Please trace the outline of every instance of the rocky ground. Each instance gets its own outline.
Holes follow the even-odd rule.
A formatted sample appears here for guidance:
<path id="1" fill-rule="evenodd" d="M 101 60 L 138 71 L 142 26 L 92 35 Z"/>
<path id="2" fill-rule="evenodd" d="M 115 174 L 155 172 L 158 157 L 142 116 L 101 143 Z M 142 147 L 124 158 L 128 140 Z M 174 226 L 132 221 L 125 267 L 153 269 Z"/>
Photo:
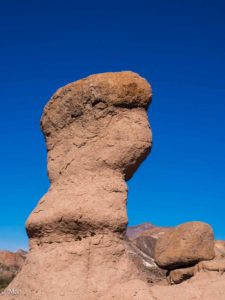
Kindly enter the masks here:
<path id="1" fill-rule="evenodd" d="M 154 272 L 151 270 L 158 270 L 157 274 L 161 275 L 157 278 L 153 279 L 153 283 L 164 281 L 165 278 L 169 285 L 178 284 L 194 276 L 201 271 L 206 272 L 215 272 L 222 276 L 225 269 L 225 241 L 214 241 L 212 229 L 207 224 L 199 222 L 189 222 L 177 227 L 158 227 L 148 223 L 132 227 L 128 227 L 126 235 L 128 240 L 128 244 L 130 248 L 130 253 L 134 260 L 138 262 L 144 268 L 153 276 Z M 204 246 L 201 242 L 205 239 Z"/>
<path id="2" fill-rule="evenodd" d="M 167 300 L 175 299 L 180 300 L 202 299 L 211 300 L 224 299 L 225 261 L 225 241 L 211 241 L 212 248 L 208 244 L 210 239 L 207 237 L 208 252 L 200 246 L 201 253 L 206 251 L 206 257 L 193 257 L 193 253 L 197 256 L 197 244 L 191 233 L 191 247 L 187 247 L 188 243 L 184 244 L 180 250 L 175 241 L 179 232 L 179 240 L 187 240 L 188 236 L 191 232 L 191 227 L 196 228 L 199 235 L 200 230 L 199 225 L 203 227 L 203 232 L 205 237 L 205 230 L 211 232 L 210 227 L 206 224 L 198 222 L 190 222 L 176 228 L 170 227 L 158 227 L 148 223 L 126 228 L 126 240 L 127 250 L 132 260 L 135 264 L 144 274 L 150 288 L 151 295 L 147 299 Z M 18 273 L 24 264 L 27 252 L 20 250 L 15 253 L 7 251 L 0 251 L 0 277 L 1 291 L 6 287 Z M 158 254 L 159 248 L 163 248 L 164 259 Z M 172 253 L 168 246 L 168 239 L 171 238 L 172 244 Z M 176 256 L 176 264 L 171 267 L 171 262 L 173 261 Z M 187 264 L 185 255 L 191 260 Z M 198 236 L 198 244 L 202 237 Z M 174 245 L 177 249 L 176 255 L 174 254 L 175 250 Z M 192 253 L 186 253 L 191 249 Z M 212 251 L 211 255 L 208 251 Z"/>

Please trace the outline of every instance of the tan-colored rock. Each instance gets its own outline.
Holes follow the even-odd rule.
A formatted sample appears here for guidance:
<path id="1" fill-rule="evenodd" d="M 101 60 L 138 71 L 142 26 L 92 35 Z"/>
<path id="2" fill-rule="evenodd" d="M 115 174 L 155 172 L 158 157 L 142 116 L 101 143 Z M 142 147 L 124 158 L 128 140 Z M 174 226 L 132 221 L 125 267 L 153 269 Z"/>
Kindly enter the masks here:
<path id="1" fill-rule="evenodd" d="M 155 260 L 157 264 L 161 267 L 168 269 L 173 269 L 185 266 L 189 266 L 195 264 L 200 261 L 205 260 L 209 260 L 213 259 L 215 255 L 214 248 L 214 237 L 213 232 L 211 226 L 205 223 L 201 222 L 189 222 L 176 227 L 172 230 L 167 231 L 162 235 L 159 238 L 156 242 L 155 251 Z"/>
<path id="2" fill-rule="evenodd" d="M 142 300 L 156 300 L 151 293 L 151 291 L 146 285 L 143 281 L 137 280 L 132 280 L 130 281 L 125 283 L 121 283 L 115 286 L 111 289 L 110 288 L 109 293 L 107 293 L 99 300 L 129 300 L 133 299 Z"/>
<path id="3" fill-rule="evenodd" d="M 190 279 L 182 283 L 177 285 L 165 286 L 155 286 L 151 288 L 151 292 L 154 300 L 163 300 L 224 300 L 225 290 L 225 275 L 221 275 L 216 272 L 199 272 L 194 276 Z"/>
<path id="4" fill-rule="evenodd" d="M 222 259 L 216 259 L 209 261 L 203 261 L 199 263 L 198 262 L 197 269 L 199 271 L 212 271 L 221 272 L 219 273 L 223 274 L 225 270 L 225 260 L 224 258 Z"/>
<path id="5" fill-rule="evenodd" d="M 215 254 L 216 258 L 225 258 L 225 241 L 223 240 L 216 240 L 215 243 L 215 248 L 214 246 Z"/>
<path id="6" fill-rule="evenodd" d="M 158 267 L 153 258 L 148 254 L 137 247 L 133 241 L 128 240 L 127 243 L 127 247 L 129 256 L 134 263 L 141 272 L 144 273 L 149 286 L 151 286 L 157 283 L 158 284 L 167 284 L 167 280 L 166 277 L 167 271 Z"/>
<path id="7" fill-rule="evenodd" d="M 188 268 L 183 268 L 177 269 L 170 271 L 168 278 L 168 282 L 171 284 L 178 284 L 190 278 L 194 275 L 195 271 L 195 267 L 186 267 Z"/>
<path id="8" fill-rule="evenodd" d="M 22 250 L 18 250 L 17 252 L 13 252 L 4 250 L 1 250 L 0 253 L 0 265 L 3 265 L 8 268 L 13 268 L 17 269 L 21 268 L 24 263 L 26 256 L 27 253 L 26 252 Z"/>
<path id="9" fill-rule="evenodd" d="M 94 75 L 70 84 L 58 90 L 46 106 L 41 121 L 41 125 L 46 141 L 48 153 L 48 172 L 51 183 L 49 191 L 40 201 L 28 219 L 26 225 L 27 232 L 30 239 L 30 250 L 22 270 L 8 288 L 19 290 L 18 300 L 31 300 L 61 299 L 72 300 L 76 299 L 83 300 L 106 299 L 117 299 L 121 287 L 127 288 L 127 296 L 132 298 L 151 299 L 146 277 L 130 258 L 125 239 L 125 233 L 127 222 L 126 202 L 127 198 L 127 186 L 125 180 L 129 179 L 148 154 L 151 148 L 152 138 L 147 116 L 147 108 L 151 100 L 151 88 L 148 82 L 133 72 L 120 72 Z M 132 291 L 129 289 L 135 281 Z"/>
<path id="10" fill-rule="evenodd" d="M 0 291 L 6 287 L 18 273 L 22 267 L 25 261 L 26 256 L 26 252 L 22 250 L 18 250 L 16 253 L 8 251 L 2 250 L 0 252 Z"/>
<path id="11" fill-rule="evenodd" d="M 166 275 L 167 271 L 158 267 L 154 260 L 154 251 L 156 240 L 160 235 L 165 233 L 165 231 L 169 230 L 169 227 L 159 227 L 149 223 L 145 223 L 140 225 L 128 227 L 126 233 L 129 252 L 132 259 L 138 267 L 138 268 L 143 270 L 145 272 L 148 283 L 148 285 L 161 284 L 167 284 Z"/>
<path id="12" fill-rule="evenodd" d="M 124 232 L 127 224 L 126 204 L 127 192 L 127 187 L 124 179 L 130 178 L 136 169 L 149 153 L 151 146 L 151 131 L 149 127 L 146 110 L 151 98 L 151 88 L 145 80 L 133 72 L 121 72 L 119 73 L 109 73 L 94 75 L 66 86 L 58 90 L 46 106 L 42 117 L 41 124 L 46 141 L 48 152 L 48 172 L 51 183 L 51 187 L 49 191 L 41 200 L 27 222 L 27 232 L 33 241 L 37 235 L 39 242 L 43 239 L 50 241 L 55 241 L 59 238 L 68 240 L 92 234 L 106 229 L 111 231 Z"/>
<path id="13" fill-rule="evenodd" d="M 22 269 L 9 286 L 0 295 L 1 299 L 20 300 L 76 300 L 130 300 L 134 299 L 147 300 L 204 300 L 224 300 L 225 289 L 224 276 L 216 272 L 200 272 L 188 281 L 179 285 L 150 287 L 146 273 L 130 258 L 130 249 L 125 234 L 127 223 L 126 205 L 127 195 L 126 180 L 130 178 L 151 149 L 151 135 L 146 112 L 151 99 L 151 88 L 143 78 L 132 72 L 122 72 L 94 75 L 66 86 L 58 90 L 47 105 L 44 111 L 41 125 L 46 141 L 48 153 L 48 170 L 51 186 L 48 192 L 40 201 L 28 219 L 26 225 L 30 241 L 30 249 Z M 215 254 L 211 248 L 212 232 L 208 225 L 200 223 L 196 225 L 189 225 L 180 231 L 186 233 L 180 242 L 179 229 L 175 230 L 174 245 L 168 243 L 169 254 L 178 247 L 180 256 L 171 256 L 173 267 L 177 262 L 176 257 L 182 258 L 181 263 L 189 264 L 197 259 L 208 259 Z M 157 231 L 154 236 L 160 239 L 164 236 Z M 144 259 L 148 264 L 152 267 L 154 261 Z M 141 255 L 146 255 L 143 250 Z"/>

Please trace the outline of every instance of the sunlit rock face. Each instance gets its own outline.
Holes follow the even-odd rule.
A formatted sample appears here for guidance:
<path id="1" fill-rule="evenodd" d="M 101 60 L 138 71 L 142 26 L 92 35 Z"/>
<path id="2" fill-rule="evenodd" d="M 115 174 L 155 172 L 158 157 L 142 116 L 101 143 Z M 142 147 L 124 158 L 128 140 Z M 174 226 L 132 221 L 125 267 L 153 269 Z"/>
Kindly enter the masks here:
<path id="1" fill-rule="evenodd" d="M 159 266 L 168 270 L 193 265 L 201 261 L 206 260 L 211 260 L 215 257 L 214 234 L 212 228 L 209 224 L 202 222 L 187 222 L 176 227 L 172 230 L 166 232 L 160 236 L 156 243 L 154 256 L 156 261 Z"/>
<path id="2" fill-rule="evenodd" d="M 52 97 L 45 107 L 41 121 L 41 126 L 46 142 L 48 154 L 48 173 L 51 184 L 49 191 L 43 197 L 27 220 L 26 227 L 30 242 L 30 250 L 24 267 L 10 286 L 21 291 L 22 295 L 17 295 L 18 299 L 80 299 L 122 299 L 118 298 L 121 288 L 128 298 L 123 299 L 150 299 L 149 287 L 146 283 L 146 276 L 129 257 L 125 235 L 128 220 L 126 211 L 127 191 L 126 181 L 131 177 L 150 151 L 152 142 L 152 137 L 147 115 L 147 109 L 152 97 L 151 88 L 147 81 L 135 73 L 131 72 L 118 72 L 93 75 L 70 84 L 58 90 Z"/>
<path id="3" fill-rule="evenodd" d="M 30 243 L 30 248 L 22 269 L 5 290 L 1 294 L 1 299 L 20 300 L 72 300 L 76 299 L 83 300 L 168 300 L 175 299 L 224 300 L 225 289 L 224 282 L 224 246 L 221 241 L 214 244 L 212 228 L 208 225 L 198 222 L 186 223 L 174 228 L 164 228 L 146 224 L 127 230 L 127 214 L 126 210 L 127 192 L 126 182 L 150 152 L 152 141 L 151 131 L 147 117 L 147 108 L 151 101 L 151 88 L 147 82 L 137 74 L 130 72 L 119 72 L 94 75 L 70 84 L 58 90 L 49 101 L 44 110 L 41 125 L 46 142 L 48 154 L 48 173 L 51 185 L 49 190 L 40 201 L 27 220 L 26 227 Z M 12 264 L 12 257 L 7 256 L 8 263 Z M 168 284 L 163 280 L 167 276 Z"/>
<path id="4" fill-rule="evenodd" d="M 130 178 L 134 172 L 150 151 L 151 143 L 151 131 L 149 127 L 146 110 L 151 98 L 151 89 L 148 83 L 134 72 L 121 72 L 119 73 L 109 73 L 94 75 L 66 86 L 57 91 L 46 106 L 41 121 L 41 125 L 46 141 L 48 152 L 48 171 L 51 184 L 50 190 L 41 200 L 27 222 L 27 232 L 31 239 L 38 239 L 38 243 L 46 241 L 50 242 L 79 239 L 105 231 L 124 233 L 127 223 L 126 205 L 127 191 L 125 180 Z"/>

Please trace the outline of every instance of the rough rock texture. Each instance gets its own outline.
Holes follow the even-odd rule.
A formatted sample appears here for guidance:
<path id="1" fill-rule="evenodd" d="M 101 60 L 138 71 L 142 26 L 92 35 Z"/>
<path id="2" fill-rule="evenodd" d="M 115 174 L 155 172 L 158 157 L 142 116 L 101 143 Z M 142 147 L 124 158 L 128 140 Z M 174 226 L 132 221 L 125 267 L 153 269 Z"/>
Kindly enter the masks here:
<path id="1" fill-rule="evenodd" d="M 127 223 L 126 203 L 127 197 L 127 188 L 125 180 L 129 179 L 148 154 L 151 148 L 152 138 L 146 111 L 151 100 L 151 88 L 147 82 L 137 74 L 130 72 L 119 72 L 94 75 L 70 84 L 58 90 L 45 107 L 41 122 L 41 126 L 45 137 L 48 153 L 48 173 L 51 184 L 49 191 L 40 201 L 37 206 L 27 220 L 26 227 L 30 242 L 30 250 L 24 266 L 21 271 L 9 287 L 18 291 L 17 299 L 29 300 L 60 299 L 74 300 L 115 299 L 114 294 L 123 290 L 123 286 L 129 287 L 126 298 L 149 299 L 150 292 L 145 273 L 141 271 L 129 256 L 128 246 L 125 240 L 125 234 Z"/>
<path id="2" fill-rule="evenodd" d="M 225 275 L 221 275 L 216 272 L 199 272 L 193 277 L 187 281 L 177 285 L 167 286 L 155 286 L 151 288 L 151 292 L 153 299 L 158 300 L 224 300 L 225 291 L 225 287 L 224 283 L 225 279 Z"/>
<path id="3" fill-rule="evenodd" d="M 136 74 L 131 72 L 122 72 L 120 73 L 109 73 L 94 75 L 66 86 L 58 90 L 46 106 L 42 117 L 41 124 L 46 140 L 48 152 L 48 172 L 51 183 L 51 187 L 49 191 L 41 200 L 27 222 L 27 232 L 32 241 L 37 238 L 37 242 L 78 239 L 107 230 L 124 233 L 127 223 L 126 205 L 127 187 L 124 179 L 129 179 L 142 161 L 146 158 L 151 146 L 151 131 L 149 127 L 146 110 L 151 98 L 151 89 L 148 83 Z"/>
<path id="4" fill-rule="evenodd" d="M 171 229 L 168 227 L 159 227 L 154 225 L 150 223 L 145 223 L 140 225 L 128 227 L 126 233 L 128 241 L 129 251 L 130 256 L 135 263 L 138 267 L 138 268 L 142 270 L 146 273 L 146 277 L 149 285 L 152 285 L 156 283 L 161 284 L 166 284 L 166 276 L 167 272 L 156 265 L 154 258 L 154 250 L 156 242 L 160 235 Z"/>
<path id="5" fill-rule="evenodd" d="M 202 261 L 190 267 L 184 267 L 167 271 L 157 267 L 155 260 L 155 248 L 157 240 L 161 237 L 167 232 L 171 232 L 174 231 L 174 227 L 161 227 L 155 226 L 150 223 L 145 223 L 137 226 L 128 227 L 126 233 L 130 247 L 130 253 L 133 261 L 139 265 L 139 268 L 141 268 L 147 272 L 148 280 L 149 285 L 156 285 L 156 283 L 161 285 L 165 285 L 165 278 L 170 285 L 179 284 L 184 281 L 189 279 L 200 271 L 211 272 L 213 271 L 218 272 L 222 275 L 225 270 L 224 249 L 225 241 L 214 241 L 214 247 L 216 255 L 215 259 L 208 261 Z M 183 231 L 184 235 L 182 238 L 181 235 L 179 239 L 186 238 L 186 231 Z"/>
<path id="6" fill-rule="evenodd" d="M 220 272 L 222 275 L 225 271 L 225 259 L 223 258 L 221 259 L 216 259 L 209 261 L 203 261 L 199 263 L 198 263 L 197 267 L 197 271 L 202 271 L 200 270 L 207 271 L 211 271 Z"/>
<path id="7" fill-rule="evenodd" d="M 225 241 L 221 240 L 216 240 L 215 243 L 215 248 L 214 246 L 215 254 L 216 258 L 225 258 Z"/>
<path id="8" fill-rule="evenodd" d="M 178 284 L 190 278 L 194 275 L 195 271 L 195 267 L 189 267 L 185 268 L 182 268 L 174 270 L 172 270 L 169 274 L 168 278 L 169 284 Z"/>
<path id="9" fill-rule="evenodd" d="M 183 224 L 176 227 L 172 230 L 166 232 L 160 236 L 156 243 L 155 250 L 155 260 L 158 265 L 163 268 L 168 269 L 174 269 L 178 267 L 189 266 L 193 265 L 200 261 L 205 260 L 209 260 L 213 259 L 215 255 L 214 248 L 214 237 L 212 229 L 208 224 L 201 222 L 190 222 Z"/>
<path id="10" fill-rule="evenodd" d="M 14 253 L 9 251 L 5 251 L 4 250 L 0 251 L 0 290 L 6 287 L 18 273 L 23 265 L 26 257 L 26 252 L 22 250 L 18 250 L 18 251 Z"/>
<path id="11" fill-rule="evenodd" d="M 224 300 L 225 289 L 224 276 L 218 266 L 199 268 L 197 275 L 182 284 L 170 286 L 162 285 L 162 278 L 165 278 L 165 272 L 158 267 L 151 256 L 158 257 L 164 267 L 174 267 L 198 262 L 199 260 L 213 258 L 214 254 L 213 234 L 209 225 L 201 223 L 191 223 L 186 227 L 182 225 L 173 230 L 155 232 L 154 236 L 147 232 L 150 228 L 143 233 L 144 237 L 143 241 L 126 240 L 127 216 L 126 211 L 127 189 L 126 183 L 150 151 L 152 139 L 146 112 L 151 99 L 151 88 L 143 78 L 132 72 L 121 72 L 94 75 L 66 86 L 58 90 L 46 106 L 42 117 L 41 126 L 45 137 L 48 153 L 48 172 L 51 184 L 49 191 L 40 201 L 25 224 L 30 241 L 30 249 L 22 269 L 11 283 L 0 295 L 1 299 L 20 300 L 47 300 L 51 299 L 82 300 L 189 300 L 193 299 L 206 300 Z M 140 267 L 140 263 L 147 264 L 147 268 Z M 211 268 L 217 272 L 203 272 Z M 160 283 L 151 286 L 154 281 Z M 165 247 L 168 251 L 165 257 Z"/>
<path id="12" fill-rule="evenodd" d="M 131 241 L 127 241 L 128 248 L 128 252 L 129 256 L 134 263 L 140 271 L 145 274 L 145 277 L 147 281 L 149 286 L 150 286 L 156 283 L 161 284 L 167 284 L 166 277 L 167 272 L 164 270 L 158 267 L 153 258 L 150 254 L 147 254 L 139 248 Z"/>
<path id="13" fill-rule="evenodd" d="M 156 242 L 160 236 L 167 232 L 174 229 L 172 228 L 174 227 L 159 227 L 149 223 L 144 224 L 132 227 L 128 227 L 126 235 L 127 235 L 129 239 L 132 243 L 134 245 L 140 250 L 147 255 L 153 259 L 155 258 L 155 248 Z"/>
<path id="14" fill-rule="evenodd" d="M 181 268 L 179 269 L 171 270 L 167 278 L 169 284 L 178 284 L 188 279 L 202 271 L 207 272 L 217 272 L 222 275 L 224 274 L 225 270 L 225 259 L 223 258 L 215 258 L 215 259 L 207 261 L 202 261 L 192 267 Z"/>

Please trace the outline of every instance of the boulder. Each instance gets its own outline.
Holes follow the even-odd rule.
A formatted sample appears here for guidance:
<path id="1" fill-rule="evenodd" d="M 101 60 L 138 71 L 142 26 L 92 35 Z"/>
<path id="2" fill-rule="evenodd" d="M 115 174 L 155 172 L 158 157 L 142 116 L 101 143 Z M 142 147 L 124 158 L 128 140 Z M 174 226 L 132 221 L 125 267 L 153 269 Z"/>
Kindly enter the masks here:
<path id="1" fill-rule="evenodd" d="M 176 227 L 172 230 L 166 232 L 158 238 L 156 242 L 155 251 L 155 260 L 157 264 L 161 267 L 169 270 L 187 266 L 193 265 L 203 260 L 209 260 L 213 259 L 215 255 L 214 248 L 214 237 L 213 232 L 211 226 L 205 223 L 201 222 L 189 222 Z"/>

